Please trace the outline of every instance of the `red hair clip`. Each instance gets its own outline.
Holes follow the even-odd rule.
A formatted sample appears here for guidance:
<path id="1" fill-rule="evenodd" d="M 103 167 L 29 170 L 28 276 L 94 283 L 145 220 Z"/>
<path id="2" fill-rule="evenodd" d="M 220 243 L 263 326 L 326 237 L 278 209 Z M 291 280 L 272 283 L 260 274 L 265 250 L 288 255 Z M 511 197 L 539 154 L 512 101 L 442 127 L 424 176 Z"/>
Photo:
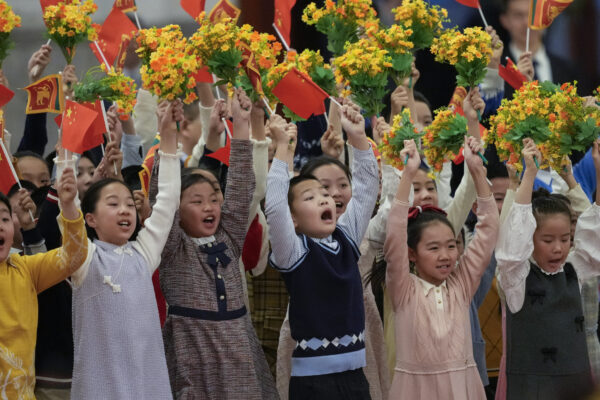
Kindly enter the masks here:
<path id="1" fill-rule="evenodd" d="M 447 213 L 443 210 L 437 207 L 430 205 L 426 205 L 422 206 L 410 207 L 408 214 L 408 218 L 409 220 L 415 218 L 422 213 L 426 211 L 430 211 L 447 216 Z"/>

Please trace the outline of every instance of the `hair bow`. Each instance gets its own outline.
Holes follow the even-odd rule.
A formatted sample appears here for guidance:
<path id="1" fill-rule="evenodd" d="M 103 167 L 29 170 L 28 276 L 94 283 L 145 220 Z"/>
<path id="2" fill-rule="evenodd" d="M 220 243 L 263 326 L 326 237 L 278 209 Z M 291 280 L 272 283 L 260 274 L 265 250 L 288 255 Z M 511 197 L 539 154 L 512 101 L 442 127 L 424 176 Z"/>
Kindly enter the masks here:
<path id="1" fill-rule="evenodd" d="M 445 211 L 437 207 L 430 205 L 426 205 L 422 206 L 410 207 L 408 214 L 408 218 L 409 220 L 417 217 L 422 213 L 426 211 L 431 211 L 446 216 L 447 214 Z"/>

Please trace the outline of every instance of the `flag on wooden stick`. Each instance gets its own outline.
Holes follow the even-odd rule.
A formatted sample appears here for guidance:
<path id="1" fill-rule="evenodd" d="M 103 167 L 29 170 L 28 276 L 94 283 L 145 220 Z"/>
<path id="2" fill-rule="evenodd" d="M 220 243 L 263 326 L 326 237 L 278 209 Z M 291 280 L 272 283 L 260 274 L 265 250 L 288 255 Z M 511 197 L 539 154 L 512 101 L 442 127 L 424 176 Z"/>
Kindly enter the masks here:
<path id="1" fill-rule="evenodd" d="M 573 0 L 530 0 L 528 24 L 529 28 L 536 30 L 540 30 L 549 27 L 555 18 L 571 4 Z"/>
<path id="2" fill-rule="evenodd" d="M 24 88 L 28 93 L 28 99 L 26 109 L 26 114 L 30 114 L 50 112 L 55 113 L 62 113 L 64 109 L 64 98 L 62 88 L 62 79 L 60 74 L 54 74 L 45 77 L 35 82 Z"/>

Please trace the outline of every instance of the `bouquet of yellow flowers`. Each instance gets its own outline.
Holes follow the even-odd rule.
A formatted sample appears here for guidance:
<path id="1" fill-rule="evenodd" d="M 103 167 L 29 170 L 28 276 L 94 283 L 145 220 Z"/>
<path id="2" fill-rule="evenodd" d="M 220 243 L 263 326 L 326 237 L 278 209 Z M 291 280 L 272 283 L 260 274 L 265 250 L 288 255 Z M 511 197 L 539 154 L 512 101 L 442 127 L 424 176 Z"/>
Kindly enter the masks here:
<path id="1" fill-rule="evenodd" d="M 415 128 L 410 116 L 410 112 L 408 108 L 405 108 L 402 112 L 394 117 L 393 124 L 390 131 L 385 133 L 381 143 L 379 146 L 379 150 L 388 164 L 400 170 L 404 168 L 406 161 L 400 158 L 400 153 L 404 147 L 404 140 L 414 140 L 417 144 L 422 135 Z"/>
<path id="2" fill-rule="evenodd" d="M 435 60 L 439 62 L 444 62 L 454 66 L 458 73 L 456 78 L 458 86 L 467 87 L 473 87 L 483 81 L 486 73 L 486 68 L 492 55 L 491 40 L 490 35 L 479 27 L 465 28 L 463 33 L 453 29 L 448 30 L 439 37 L 434 39 L 430 51 L 436 56 Z"/>
<path id="3" fill-rule="evenodd" d="M 445 162 L 453 160 L 458 156 L 464 140 L 464 136 L 467 132 L 467 119 L 463 116 L 456 114 L 449 108 L 445 107 L 435 110 L 435 117 L 431 125 L 426 127 L 423 136 L 422 143 L 427 161 L 434 171 L 438 172 L 442 170 L 443 164 Z"/>
<path id="4" fill-rule="evenodd" d="M 189 43 L 193 53 L 197 56 L 202 67 L 207 66 L 210 72 L 220 79 L 216 84 L 234 84 L 238 76 L 239 70 L 239 65 L 242 60 L 242 52 L 239 46 L 239 28 L 233 19 L 227 17 L 221 19 L 216 23 L 211 22 L 202 12 L 198 18 L 200 25 L 198 29 L 189 39 Z"/>
<path id="5" fill-rule="evenodd" d="M 345 47 L 346 53 L 334 59 L 336 82 L 351 88 L 345 91 L 344 95 L 352 95 L 354 101 L 366 111 L 368 116 L 379 115 L 384 106 L 382 100 L 386 93 L 389 70 L 392 66 L 391 59 L 387 50 L 381 49 L 374 41 L 367 39 L 361 39 L 355 43 L 347 43 Z"/>
<path id="6" fill-rule="evenodd" d="M 120 73 L 115 72 L 114 68 L 107 72 L 104 63 L 101 67 L 92 67 L 86 74 L 82 81 L 77 83 L 73 88 L 74 96 L 74 100 L 78 102 L 94 102 L 99 99 L 111 101 L 115 102 L 118 108 L 119 117 L 124 120 L 127 120 L 135 105 L 137 92 L 136 85 L 134 80 Z M 99 76 L 105 73 L 105 76 Z"/>
<path id="7" fill-rule="evenodd" d="M 65 57 L 67 64 L 71 64 L 72 60 L 74 56 L 77 44 L 87 39 L 95 42 L 98 38 L 99 25 L 92 23 L 90 15 L 96 12 L 97 6 L 93 0 L 85 0 L 83 3 L 79 0 L 73 0 L 57 3 L 59 4 L 47 6 L 44 12 L 43 18 L 47 28 L 47 36 L 58 44 Z"/>
<path id="8" fill-rule="evenodd" d="M 186 105 L 198 98 L 195 91 L 196 83 L 193 76 L 199 69 L 197 58 L 192 52 L 186 38 L 182 34 L 178 25 L 170 25 L 162 29 L 152 28 L 148 30 L 141 30 L 137 40 L 139 47 L 136 51 L 142 60 L 142 66 L 140 70 L 143 87 L 157 96 L 170 101 L 180 97 Z"/>
<path id="9" fill-rule="evenodd" d="M 336 2 L 332 0 L 325 0 L 325 8 L 317 8 L 316 3 L 311 3 L 303 10 L 302 21 L 309 25 L 315 25 L 316 29 L 327 36 L 328 40 L 328 50 L 332 52 L 334 56 L 340 56 L 344 51 L 345 42 L 355 43 L 364 32 L 366 25 L 376 23 L 376 11 L 373 9 L 371 0 L 339 0 Z"/>
<path id="10" fill-rule="evenodd" d="M 402 85 L 404 79 L 411 75 L 412 69 L 413 56 L 412 52 L 414 45 L 409 39 L 412 34 L 412 30 L 399 25 L 394 24 L 387 29 L 371 29 L 366 32 L 373 37 L 374 41 L 378 43 L 380 47 L 388 51 L 392 61 L 391 74 L 397 86 Z"/>
<path id="11" fill-rule="evenodd" d="M 409 41 L 413 43 L 413 50 L 423 49 L 431 46 L 434 38 L 441 35 L 443 28 L 443 23 L 449 21 L 447 10 L 437 5 L 433 6 L 422 0 L 404 0 L 400 6 L 392 10 L 396 22 L 405 28 L 411 30 Z"/>
<path id="12" fill-rule="evenodd" d="M 324 63 L 323 57 L 321 56 L 319 51 L 305 49 L 302 53 L 298 54 L 294 51 L 288 51 L 284 60 L 270 69 L 266 75 L 265 85 L 263 85 L 266 97 L 272 102 L 277 102 L 276 98 L 271 92 L 288 72 L 294 68 L 301 72 L 308 74 L 314 82 L 329 94 L 334 95 L 336 91 L 335 78 L 330 66 Z M 304 119 L 292 112 L 288 107 L 284 105 L 283 110 L 284 115 L 289 119 L 293 121 L 303 121 Z"/>
<path id="13" fill-rule="evenodd" d="M 21 18 L 13 12 L 11 7 L 4 0 L 0 0 L 0 68 L 2 68 L 2 62 L 7 56 L 9 51 L 14 47 L 14 43 L 9 37 L 12 30 L 16 27 L 21 27 Z"/>
<path id="14" fill-rule="evenodd" d="M 244 67 L 240 73 L 237 81 L 250 97 L 252 101 L 260 100 L 262 88 L 255 88 L 248 74 L 253 73 L 260 75 L 261 82 L 265 80 L 268 72 L 273 66 L 277 64 L 277 58 L 281 52 L 282 46 L 273 35 L 266 33 L 260 33 L 254 30 L 252 26 L 245 24 L 239 29 L 237 45 L 242 51 L 243 55 L 247 59 L 241 63 Z"/>

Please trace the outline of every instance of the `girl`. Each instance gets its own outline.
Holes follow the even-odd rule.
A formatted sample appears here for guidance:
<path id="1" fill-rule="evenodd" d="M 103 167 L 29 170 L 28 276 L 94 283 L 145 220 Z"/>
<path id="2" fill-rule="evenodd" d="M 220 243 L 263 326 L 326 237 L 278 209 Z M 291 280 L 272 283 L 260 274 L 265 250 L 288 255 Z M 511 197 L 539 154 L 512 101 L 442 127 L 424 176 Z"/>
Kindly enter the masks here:
<path id="1" fill-rule="evenodd" d="M 227 399 L 274 399 L 278 398 L 272 377 L 246 308 L 238 262 L 247 229 L 249 208 L 254 190 L 255 178 L 253 172 L 252 144 L 249 140 L 249 122 L 251 102 L 242 89 L 237 89 L 233 103 L 234 128 L 225 196 L 222 208 L 214 187 L 205 177 L 195 174 L 186 176 L 182 184 L 181 205 L 175 217 L 162 256 L 160 271 L 160 287 L 169 306 L 167 319 L 163 331 L 170 378 L 174 397 L 178 398 Z"/>
<path id="2" fill-rule="evenodd" d="M 75 198 L 77 194 L 75 176 L 72 169 L 66 169 L 58 184 L 58 195 L 61 202 L 62 210 L 59 219 L 63 228 L 62 247 L 51 251 L 30 256 L 23 256 L 9 253 L 12 244 L 13 234 L 12 210 L 9 201 L 4 195 L 0 193 L 0 307 L 1 311 L 0 316 L 0 397 L 8 399 L 34 399 L 35 374 L 34 369 L 34 352 L 36 344 L 37 319 L 37 294 L 65 279 L 75 271 L 84 263 L 88 250 L 88 244 L 82 216 L 75 204 Z"/>
<path id="3" fill-rule="evenodd" d="M 525 139 L 523 153 L 526 169 L 514 203 L 501 229 L 496 255 L 498 261 L 499 283 L 506 296 L 506 349 L 507 399 L 544 399 L 579 398 L 593 389 L 586 343 L 586 338 L 580 292 L 581 282 L 600 274 L 600 258 L 597 249 L 600 238 L 600 209 L 598 200 L 579 217 L 574 238 L 574 245 L 571 250 L 570 210 L 563 200 L 547 195 L 532 195 L 533 182 L 537 173 L 534 157 L 540 160 L 540 154 L 532 140 Z M 600 169 L 599 141 L 595 141 L 592 153 L 598 181 Z"/>
<path id="4" fill-rule="evenodd" d="M 465 140 L 465 159 L 473 178 L 478 197 L 478 218 L 477 233 L 462 257 L 458 255 L 455 232 L 442 211 L 432 206 L 413 208 L 408 216 L 409 207 L 408 200 L 412 181 L 420 164 L 420 159 L 413 141 L 406 141 L 400 157 L 409 156 L 389 218 L 387 237 L 384 247 L 387 269 L 386 284 L 395 315 L 396 341 L 396 366 L 389 398 L 432 399 L 485 399 L 485 394 L 474 360 L 470 334 L 469 305 L 491 256 L 497 236 L 498 218 L 497 208 L 486 180 L 484 167 L 477 154 L 481 147 L 477 139 L 470 137 Z M 416 274 L 409 274 L 409 262 L 415 268 Z"/>
<path id="5" fill-rule="evenodd" d="M 81 204 L 91 239 L 90 254 L 82 268 L 72 276 L 73 294 L 74 366 L 71 399 L 120 399 L 145 398 L 170 399 L 171 394 L 158 317 L 151 279 L 152 274 L 159 264 L 160 255 L 167 236 L 164 227 L 171 223 L 178 204 L 180 185 L 179 159 L 177 153 L 175 121 L 181 121 L 183 113 L 181 101 L 170 104 L 160 123 L 161 140 L 160 144 L 161 166 L 158 179 L 160 190 L 154 209 L 134 242 L 129 242 L 136 228 L 136 211 L 132 193 L 124 183 L 115 179 L 104 179 L 90 186 Z"/>

